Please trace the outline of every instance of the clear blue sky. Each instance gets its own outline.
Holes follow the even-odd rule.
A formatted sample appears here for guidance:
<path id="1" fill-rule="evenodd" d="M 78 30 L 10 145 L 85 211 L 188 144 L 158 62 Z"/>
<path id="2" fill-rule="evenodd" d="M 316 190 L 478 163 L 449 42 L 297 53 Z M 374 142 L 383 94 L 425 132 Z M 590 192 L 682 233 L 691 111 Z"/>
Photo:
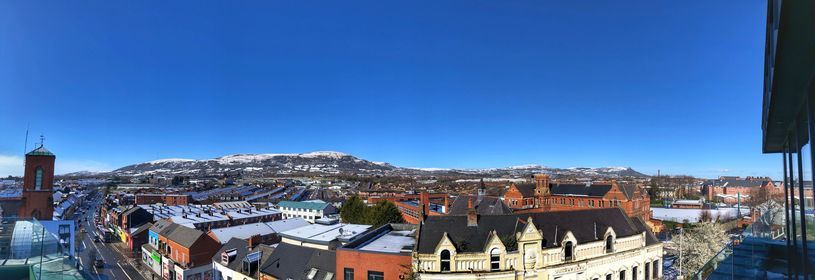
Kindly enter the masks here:
<path id="1" fill-rule="evenodd" d="M 589 166 L 629 166 L 646 173 L 690 174 L 700 176 L 781 174 L 778 156 L 760 154 L 760 115 L 766 2 L 760 1 L 595 1 L 358 1 L 42 1 L 0 1 L 0 174 L 20 174 L 25 130 L 30 123 L 32 140 L 45 133 L 47 147 L 58 155 L 58 172 L 113 169 L 124 165 L 161 158 L 208 158 L 235 153 L 275 153 L 335 150 L 402 166 L 474 168 L 507 166 L 533 163 L 556 167 Z"/>

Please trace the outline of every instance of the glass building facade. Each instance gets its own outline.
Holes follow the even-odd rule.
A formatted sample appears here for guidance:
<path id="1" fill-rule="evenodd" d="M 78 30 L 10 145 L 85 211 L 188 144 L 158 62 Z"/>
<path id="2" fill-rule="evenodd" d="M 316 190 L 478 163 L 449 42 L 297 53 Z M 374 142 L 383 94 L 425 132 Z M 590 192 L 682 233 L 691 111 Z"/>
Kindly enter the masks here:
<path id="1" fill-rule="evenodd" d="M 56 231 L 47 229 L 45 225 L 36 219 L 28 220 L 18 220 L 11 218 L 3 218 L 0 227 L 0 274 L 2 279 L 40 279 L 44 280 L 59 279 L 69 280 L 74 279 L 84 279 L 80 272 L 76 269 L 76 260 L 71 255 L 71 234 L 63 234 L 67 231 L 58 225 Z"/>
<path id="2" fill-rule="evenodd" d="M 782 172 L 784 191 L 782 197 L 775 197 L 773 202 L 760 209 L 761 215 L 749 226 L 741 237 L 734 240 L 696 274 L 690 277 L 697 279 L 815 279 L 815 220 L 813 216 L 813 163 L 815 152 L 812 148 L 815 143 L 815 1 L 769 0 L 767 5 L 764 80 L 762 112 L 762 153 L 776 155 L 778 170 Z"/>

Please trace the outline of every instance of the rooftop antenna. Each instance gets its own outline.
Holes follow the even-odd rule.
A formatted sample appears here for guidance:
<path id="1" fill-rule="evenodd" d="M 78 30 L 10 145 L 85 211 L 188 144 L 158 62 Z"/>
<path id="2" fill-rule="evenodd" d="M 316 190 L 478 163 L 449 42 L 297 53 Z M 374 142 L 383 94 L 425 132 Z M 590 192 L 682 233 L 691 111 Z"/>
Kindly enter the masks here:
<path id="1" fill-rule="evenodd" d="M 40 147 L 43 147 L 44 145 L 44 140 L 45 138 L 41 133 L 40 138 L 41 142 L 40 143 Z"/>
<path id="2" fill-rule="evenodd" d="M 24 154 L 28 152 L 27 148 L 27 144 L 29 132 L 30 123 L 29 125 L 28 123 L 25 136 L 24 149 Z"/>

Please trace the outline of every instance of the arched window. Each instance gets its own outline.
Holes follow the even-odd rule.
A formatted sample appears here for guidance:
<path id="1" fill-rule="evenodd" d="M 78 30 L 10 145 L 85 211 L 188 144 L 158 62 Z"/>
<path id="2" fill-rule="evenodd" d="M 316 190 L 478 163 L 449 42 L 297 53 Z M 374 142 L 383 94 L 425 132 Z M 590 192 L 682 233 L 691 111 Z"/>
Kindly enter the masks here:
<path id="1" fill-rule="evenodd" d="M 450 271 L 451 266 L 450 265 L 450 252 L 447 250 L 442 250 L 440 254 L 440 263 L 441 261 L 440 267 L 442 272 L 446 271 Z"/>
<path id="2" fill-rule="evenodd" d="M 496 271 L 500 270 L 500 252 L 498 248 L 493 248 L 490 253 L 490 270 L 492 271 Z"/>
<path id="3" fill-rule="evenodd" d="M 564 248 L 564 259 L 567 260 L 572 260 L 574 256 L 573 255 L 573 243 L 570 241 L 569 241 L 565 243 Z"/>
<path id="4" fill-rule="evenodd" d="M 37 167 L 35 170 L 35 190 L 41 190 L 42 186 L 43 174 L 43 170 L 41 167 Z"/>
<path id="5" fill-rule="evenodd" d="M 607 253 L 609 252 L 613 252 L 613 237 L 610 235 L 606 237 L 605 248 Z"/>

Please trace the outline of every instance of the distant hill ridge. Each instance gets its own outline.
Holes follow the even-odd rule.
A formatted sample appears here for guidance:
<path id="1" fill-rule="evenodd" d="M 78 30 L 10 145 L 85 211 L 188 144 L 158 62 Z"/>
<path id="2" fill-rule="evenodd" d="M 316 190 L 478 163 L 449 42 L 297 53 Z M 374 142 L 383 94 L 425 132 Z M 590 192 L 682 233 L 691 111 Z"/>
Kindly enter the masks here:
<path id="1" fill-rule="evenodd" d="M 163 175 L 187 175 L 191 176 L 200 175 L 212 175 L 241 172 L 246 175 L 299 175 L 303 174 L 336 175 L 343 174 L 354 175 L 441 175 L 450 174 L 500 176 L 520 176 L 538 173 L 598 177 L 649 177 L 628 167 L 612 167 L 590 168 L 577 167 L 569 168 L 555 168 L 532 164 L 498 168 L 475 169 L 425 168 L 399 167 L 383 162 L 376 162 L 363 159 L 345 153 L 333 151 L 316 151 L 307 153 L 293 154 L 233 154 L 211 159 L 196 160 L 192 159 L 174 158 L 162 159 L 130 165 L 102 174 L 124 176 Z M 83 171 L 64 175 L 84 175 Z"/>

